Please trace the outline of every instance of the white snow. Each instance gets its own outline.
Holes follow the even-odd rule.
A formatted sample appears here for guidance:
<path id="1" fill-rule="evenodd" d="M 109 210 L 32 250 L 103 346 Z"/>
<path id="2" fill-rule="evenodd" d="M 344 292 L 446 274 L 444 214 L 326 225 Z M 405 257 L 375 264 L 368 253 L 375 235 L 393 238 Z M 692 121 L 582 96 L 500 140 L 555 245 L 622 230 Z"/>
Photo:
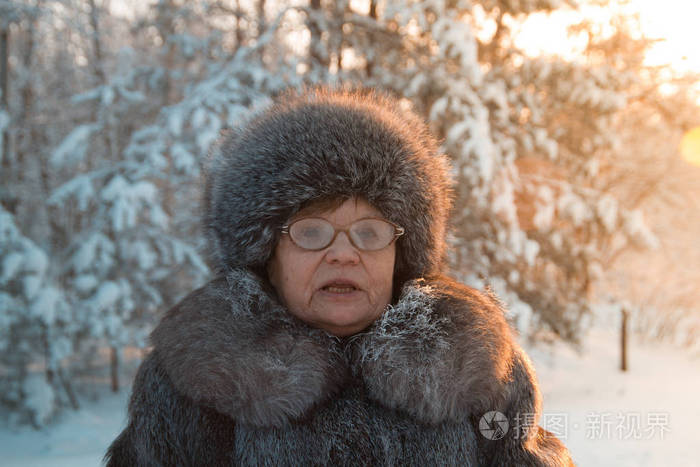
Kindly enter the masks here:
<path id="1" fill-rule="evenodd" d="M 8 294 L 0 291 L 0 343 L 9 334 L 6 330 L 12 325 L 15 319 L 16 315 L 15 309 L 20 307 L 15 298 Z"/>
<path id="2" fill-rule="evenodd" d="M 175 137 L 179 137 L 181 135 L 184 124 L 185 116 L 183 112 L 182 113 L 183 107 L 181 106 L 177 106 L 171 109 L 167 117 L 165 117 L 167 127 L 171 135 Z"/>
<path id="3" fill-rule="evenodd" d="M 619 370 L 619 336 L 612 330 L 594 329 L 586 338 L 587 344 L 582 355 L 577 355 L 572 349 L 560 344 L 551 349 L 527 349 L 534 361 L 544 400 L 543 413 L 551 419 L 560 414 L 566 417 L 564 440 L 578 466 L 640 466 L 697 465 L 697 422 L 700 418 L 700 402 L 697 397 L 700 391 L 700 359 L 689 357 L 683 349 L 657 344 L 642 345 L 633 338 L 629 347 L 628 372 L 624 373 Z"/>
<path id="4" fill-rule="evenodd" d="M 115 305 L 122 295 L 122 291 L 118 284 L 112 281 L 108 281 L 101 284 L 98 290 L 90 301 L 92 307 L 96 310 L 105 310 Z"/>
<path id="5" fill-rule="evenodd" d="M 13 216 L 8 212 L 4 210 L 2 206 L 0 206 L 0 242 L 8 242 L 16 240 L 19 236 L 18 230 L 14 222 Z"/>
<path id="6" fill-rule="evenodd" d="M 572 221 L 575 226 L 580 226 L 585 222 L 589 221 L 592 217 L 592 213 L 590 209 L 580 197 L 570 192 L 566 192 L 559 198 L 558 205 L 558 209 Z"/>
<path id="7" fill-rule="evenodd" d="M 99 129 L 98 125 L 92 124 L 84 124 L 78 126 L 67 135 L 51 155 L 49 160 L 52 166 L 57 167 L 68 165 L 73 165 L 83 160 L 89 145 L 89 139 L 93 132 Z"/>
<path id="8" fill-rule="evenodd" d="M 629 349 L 629 372 L 623 373 L 618 370 L 618 337 L 613 328 L 595 328 L 585 337 L 586 345 L 580 355 L 564 344 L 526 348 L 534 363 L 544 399 L 542 425 L 557 434 L 567 446 L 579 467 L 632 466 L 697 466 L 697 422 L 700 418 L 700 370 L 700 359 L 688 356 L 684 349 L 658 344 L 642 344 L 632 336 Z M 79 412 L 68 412 L 56 423 L 40 432 L 27 427 L 16 431 L 0 427 L 0 452 L 4 452 L 3 465 L 9 467 L 50 466 L 97 466 L 110 443 L 124 426 L 126 419 L 127 388 L 117 395 L 110 395 L 105 387 L 105 395 L 96 403 L 84 403 Z"/>
<path id="9" fill-rule="evenodd" d="M 142 205 L 151 206 L 155 204 L 158 193 L 158 191 L 153 183 L 143 180 L 132 183 L 128 182 L 122 175 L 115 175 L 101 192 L 101 197 L 104 201 L 111 202 L 111 206 L 109 210 L 109 215 L 113 229 L 118 232 L 136 225 L 137 215 L 142 209 Z"/>
<path id="10" fill-rule="evenodd" d="M 23 389 L 28 394 L 27 406 L 31 408 L 35 423 L 42 425 L 46 422 L 53 412 L 54 402 L 55 395 L 51 386 L 47 384 L 43 375 L 36 374 L 29 377 L 26 382 Z M 9 452 L 9 450 L 3 450 L 3 452 Z"/>
<path id="11" fill-rule="evenodd" d="M 108 201 L 112 201 L 119 197 L 121 197 L 128 193 L 130 186 L 129 182 L 122 176 L 118 174 L 119 175 L 114 176 L 102 190 L 100 195 L 103 200 Z"/>
<path id="12" fill-rule="evenodd" d="M 63 300 L 63 295 L 60 289 L 51 286 L 41 288 L 34 300 L 29 307 L 29 315 L 33 317 L 40 317 L 44 324 L 51 325 L 55 322 L 57 313 Z"/>
<path id="13" fill-rule="evenodd" d="M 131 243 L 131 252 L 130 256 L 137 261 L 141 270 L 149 270 L 157 265 L 158 256 L 152 247 L 146 241 L 136 241 Z"/>
<path id="14" fill-rule="evenodd" d="M 648 248 L 657 248 L 659 245 L 659 241 L 646 224 L 642 210 L 637 209 L 628 212 L 624 224 L 624 230 L 631 238 Z"/>
<path id="15" fill-rule="evenodd" d="M 211 146 L 218 137 L 222 126 L 221 120 L 217 116 L 210 114 L 208 119 L 208 123 L 197 128 L 196 141 L 198 149 L 198 153 L 202 154 L 206 154 Z"/>
<path id="16" fill-rule="evenodd" d="M 526 262 L 529 266 L 534 266 L 536 258 L 539 252 L 540 248 L 539 243 L 533 240 L 527 239 L 524 243 L 524 250 L 523 254 Z"/>
<path id="17" fill-rule="evenodd" d="M 175 143 L 171 148 L 171 156 L 172 156 L 175 169 L 184 173 L 198 173 L 197 161 L 195 157 L 187 148 L 185 144 L 179 143 Z"/>
<path id="18" fill-rule="evenodd" d="M 103 86 L 102 89 L 101 97 L 101 101 L 103 106 L 108 107 L 113 103 L 115 97 L 115 93 L 113 88 L 110 86 Z"/>
<path id="19" fill-rule="evenodd" d="M 536 205 L 536 213 L 533 219 L 533 223 L 536 228 L 541 231 L 546 231 L 550 229 L 552 225 L 556 208 L 554 200 L 554 192 L 548 185 L 543 185 L 537 188 L 537 195 L 538 197 Z"/>
<path id="20" fill-rule="evenodd" d="M 24 255 L 18 252 L 11 252 L 6 254 L 2 260 L 2 264 L 0 268 L 0 283 L 4 283 L 15 277 L 24 261 Z"/>
<path id="21" fill-rule="evenodd" d="M 24 265 L 23 263 L 24 270 L 34 272 L 40 275 L 43 275 L 49 264 L 49 259 L 45 252 L 27 239 L 24 243 Z"/>
<path id="22" fill-rule="evenodd" d="M 95 289 L 99 283 L 98 279 L 95 275 L 91 274 L 82 274 L 77 276 L 74 280 L 74 288 L 81 293 L 85 294 L 89 293 Z"/>
<path id="23" fill-rule="evenodd" d="M 36 273 L 30 273 L 23 276 L 21 281 L 22 285 L 23 292 L 25 297 L 31 300 L 35 298 L 44 282 L 42 276 Z"/>
<path id="24" fill-rule="evenodd" d="M 80 245 L 70 259 L 70 264 L 75 271 L 80 273 L 87 270 L 92 267 L 99 266 L 106 266 L 111 263 L 111 258 L 115 252 L 115 248 L 113 242 L 106 236 L 100 233 L 93 233 Z"/>
<path id="25" fill-rule="evenodd" d="M 140 200 L 145 203 L 151 203 L 155 202 L 157 198 L 158 190 L 154 184 L 150 182 L 141 180 L 131 185 L 128 195 L 135 201 Z"/>
<path id="26" fill-rule="evenodd" d="M 56 205 L 62 202 L 67 198 L 71 196 L 75 197 L 78 203 L 78 207 L 82 211 L 86 209 L 89 203 L 95 196 L 92 184 L 92 180 L 90 174 L 83 174 L 75 177 L 62 185 L 54 191 L 48 201 L 51 204 Z"/>
<path id="27" fill-rule="evenodd" d="M 495 182 L 495 189 L 493 191 L 493 198 L 491 204 L 491 208 L 494 213 L 502 216 L 512 226 L 517 225 L 517 211 L 515 203 L 515 195 L 514 186 L 511 180 L 508 176 L 501 176 Z"/>
<path id="28" fill-rule="evenodd" d="M 163 229 L 165 232 L 169 228 L 169 217 L 163 209 L 157 204 L 153 204 L 150 208 L 150 218 L 151 222 L 154 226 Z"/>
<path id="29" fill-rule="evenodd" d="M 126 407 L 129 390 L 125 388 L 119 393 L 113 396 L 105 387 L 105 394 L 96 402 L 82 401 L 82 408 L 76 412 L 68 411 L 53 425 L 38 431 L 28 427 L 14 430 L 4 427 L 0 428 L 0 450 L 3 454 L 3 467 L 68 467 L 99 466 L 107 448 L 126 423 Z"/>
<path id="30" fill-rule="evenodd" d="M 547 204 L 543 204 L 537 203 L 536 207 L 537 211 L 533 219 L 533 223 L 536 228 L 541 231 L 546 231 L 550 229 L 552 225 L 554 217 L 555 211 L 555 205 L 552 203 Z"/>
<path id="31" fill-rule="evenodd" d="M 432 26 L 432 33 L 435 38 L 437 43 L 441 45 L 443 55 L 452 58 L 458 58 L 462 70 L 470 82 L 477 82 L 481 74 L 477 65 L 477 45 L 470 26 L 466 22 L 456 21 L 450 18 L 440 17 Z"/>
<path id="32" fill-rule="evenodd" d="M 618 205 L 616 200 L 611 195 L 603 195 L 598 201 L 597 208 L 599 218 L 600 217 L 603 224 L 608 232 L 614 232 L 617 223 L 618 211 Z"/>

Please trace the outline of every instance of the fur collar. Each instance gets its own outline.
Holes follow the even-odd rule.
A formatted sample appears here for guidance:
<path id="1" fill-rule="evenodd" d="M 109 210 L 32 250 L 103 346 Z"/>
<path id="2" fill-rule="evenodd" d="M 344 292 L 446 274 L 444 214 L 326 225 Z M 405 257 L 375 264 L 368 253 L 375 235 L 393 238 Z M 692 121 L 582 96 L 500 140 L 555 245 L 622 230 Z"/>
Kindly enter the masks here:
<path id="1" fill-rule="evenodd" d="M 493 299 L 448 279 L 418 280 L 405 283 L 399 301 L 391 307 L 366 331 L 347 339 L 340 339 L 307 325 L 289 314 L 256 276 L 247 270 L 234 270 L 224 279 L 219 279 L 194 292 L 169 312 L 151 335 L 156 354 L 178 391 L 198 403 L 212 407 L 242 423 L 258 426 L 281 426 L 304 415 L 308 410 L 335 395 L 352 377 L 361 379 L 370 397 L 389 408 L 401 410 L 426 423 L 463 420 L 473 414 L 481 414 L 499 404 L 512 373 L 513 343 L 501 309 Z"/>

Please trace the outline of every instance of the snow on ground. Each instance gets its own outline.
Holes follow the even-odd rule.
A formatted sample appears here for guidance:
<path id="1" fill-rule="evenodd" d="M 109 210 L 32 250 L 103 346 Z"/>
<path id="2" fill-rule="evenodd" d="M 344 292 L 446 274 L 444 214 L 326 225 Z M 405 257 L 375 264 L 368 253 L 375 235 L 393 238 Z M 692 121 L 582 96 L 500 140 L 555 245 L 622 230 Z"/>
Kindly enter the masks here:
<path id="1" fill-rule="evenodd" d="M 583 467 L 612 466 L 700 466 L 697 431 L 700 420 L 700 358 L 686 355 L 682 349 L 656 343 L 643 345 L 632 338 L 628 353 L 628 372 L 624 373 L 619 370 L 619 336 L 613 331 L 594 329 L 587 335 L 585 352 L 579 355 L 563 344 L 558 344 L 551 349 L 529 348 L 528 352 L 533 360 L 543 395 L 543 426 L 559 434 L 571 452 L 576 464 Z"/>
<path id="2" fill-rule="evenodd" d="M 78 412 L 67 411 L 52 427 L 38 431 L 28 428 L 10 430 L 4 427 L 0 428 L 0 451 L 2 458 L 0 465 L 7 467 L 100 467 L 102 458 L 108 446 L 126 424 L 126 406 L 130 389 L 126 388 L 117 394 L 108 394 L 96 402 L 81 401 L 82 407 Z"/>
<path id="3" fill-rule="evenodd" d="M 699 466 L 697 424 L 700 420 L 700 358 L 686 356 L 683 350 L 658 344 L 642 344 L 632 339 L 629 354 L 629 372 L 619 372 L 618 340 L 615 331 L 596 329 L 589 334 L 584 351 L 579 355 L 566 345 L 558 344 L 552 347 L 531 347 L 527 349 L 534 362 L 544 398 L 542 425 L 563 439 L 579 467 L 630 466 Z M 0 449 L 3 466 L 12 467 L 46 466 L 71 467 L 98 466 L 107 447 L 125 425 L 128 388 L 120 393 L 104 397 L 97 403 L 83 402 L 83 408 L 78 412 L 67 413 L 52 428 L 39 431 L 25 429 L 14 431 L 0 427 Z"/>

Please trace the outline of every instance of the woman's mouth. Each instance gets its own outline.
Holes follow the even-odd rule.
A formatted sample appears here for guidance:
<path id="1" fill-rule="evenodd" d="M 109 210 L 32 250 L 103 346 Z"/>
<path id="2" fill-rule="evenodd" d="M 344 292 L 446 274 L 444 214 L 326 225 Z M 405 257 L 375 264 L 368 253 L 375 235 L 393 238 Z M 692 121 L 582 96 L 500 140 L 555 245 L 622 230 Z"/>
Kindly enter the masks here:
<path id="1" fill-rule="evenodd" d="M 340 295 L 345 294 L 350 294 L 356 292 L 360 290 L 359 286 L 354 281 L 347 279 L 334 279 L 329 281 L 321 287 L 321 291 L 326 292 L 332 294 L 336 294 Z"/>
<path id="2" fill-rule="evenodd" d="M 322 290 L 332 293 L 336 293 L 340 294 L 354 292 L 352 291 L 358 290 L 353 286 L 339 286 L 330 285 L 322 287 Z"/>

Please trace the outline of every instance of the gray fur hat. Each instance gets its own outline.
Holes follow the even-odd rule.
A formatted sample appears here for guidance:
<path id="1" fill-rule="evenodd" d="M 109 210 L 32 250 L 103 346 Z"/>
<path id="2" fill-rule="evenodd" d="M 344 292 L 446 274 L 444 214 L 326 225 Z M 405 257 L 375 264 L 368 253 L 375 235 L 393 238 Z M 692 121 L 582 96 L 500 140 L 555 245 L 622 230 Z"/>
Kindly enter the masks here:
<path id="1" fill-rule="evenodd" d="M 224 136 L 213 153 L 205 189 L 205 227 L 209 238 L 213 243 L 218 264 L 224 271 L 241 267 L 261 271 L 273 253 L 281 226 L 305 205 L 314 200 L 362 196 L 389 220 L 405 227 L 405 234 L 397 240 L 396 283 L 440 272 L 446 252 L 446 225 L 451 203 L 449 165 L 446 156 L 438 154 L 436 142 L 420 119 L 388 97 L 372 92 L 315 89 L 286 93 L 235 130 Z"/>

